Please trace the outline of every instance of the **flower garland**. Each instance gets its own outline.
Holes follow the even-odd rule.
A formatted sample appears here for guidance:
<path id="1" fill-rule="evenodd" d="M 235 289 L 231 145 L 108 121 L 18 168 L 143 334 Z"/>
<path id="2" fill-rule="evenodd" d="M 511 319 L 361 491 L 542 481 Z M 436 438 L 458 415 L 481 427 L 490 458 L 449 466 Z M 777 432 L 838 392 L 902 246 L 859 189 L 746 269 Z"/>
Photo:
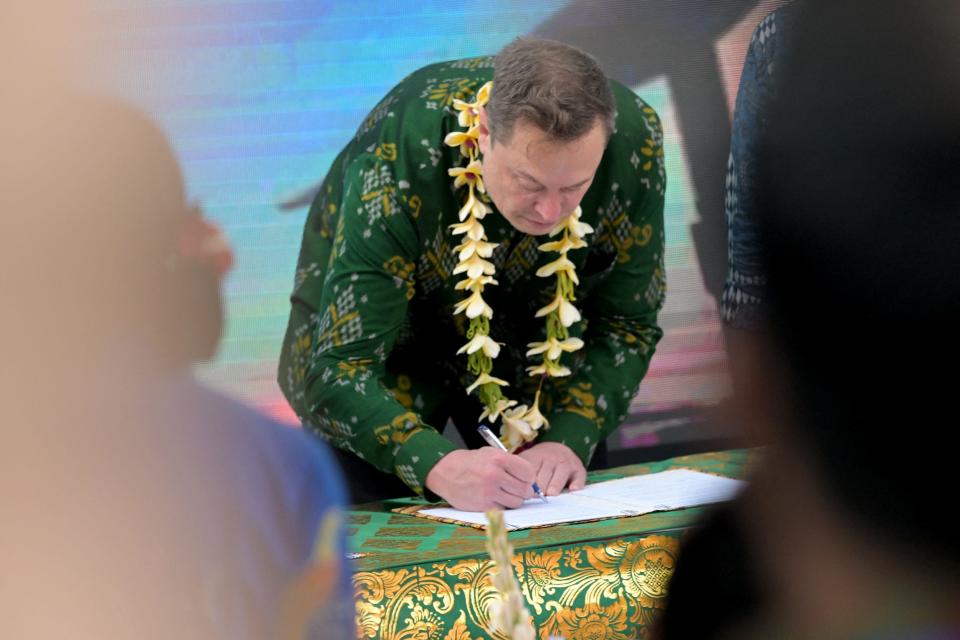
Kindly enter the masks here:
<path id="1" fill-rule="evenodd" d="M 454 180 L 454 189 L 467 188 L 459 213 L 459 224 L 450 225 L 454 236 L 464 235 L 464 240 L 454 249 L 459 261 L 452 274 L 465 274 L 465 278 L 456 284 L 456 290 L 469 291 L 469 295 L 454 306 L 454 315 L 464 313 L 470 322 L 466 335 L 468 342 L 456 352 L 467 355 L 468 370 L 478 377 L 466 390 L 468 394 L 475 392 L 485 407 L 479 418 L 494 422 L 501 417 L 501 439 L 510 451 L 535 438 L 539 429 L 549 427 L 549 423 L 539 410 L 539 400 L 544 377 L 570 376 L 570 370 L 558 362 L 563 353 L 576 351 L 584 346 L 582 340 L 569 337 L 569 328 L 582 317 L 575 306 L 575 286 L 579 283 L 574 264 L 566 257 L 569 250 L 588 246 L 583 237 L 593 231 L 592 226 L 580 221 L 581 211 L 579 206 L 549 233 L 551 238 L 561 235 L 559 239 L 538 246 L 539 251 L 557 251 L 560 257 L 537 270 L 537 277 L 556 277 L 556 295 L 550 303 L 536 312 L 536 317 L 545 317 L 546 341 L 528 343 L 527 357 L 541 355 L 541 363 L 527 368 L 528 375 L 541 377 L 533 403 L 529 408 L 505 397 L 501 390 L 508 382 L 491 375 L 494 359 L 498 356 L 501 344 L 490 338 L 490 322 L 494 312 L 482 297 L 485 286 L 496 285 L 494 264 L 488 260 L 498 244 L 488 241 L 482 222 L 483 218 L 492 211 L 483 181 L 479 147 L 479 110 L 489 99 L 492 83 L 488 81 L 477 93 L 472 103 L 454 99 L 453 105 L 458 114 L 458 124 L 467 131 L 453 131 L 445 137 L 445 144 L 459 149 L 467 165 L 449 169 L 448 173 Z"/>
<path id="2" fill-rule="evenodd" d="M 489 632 L 493 635 L 500 632 L 512 640 L 535 640 L 535 631 L 532 620 L 518 582 L 513 572 L 512 557 L 514 551 L 508 539 L 502 511 L 492 510 L 485 513 L 488 521 L 486 547 L 494 565 L 492 580 L 496 595 L 490 603 L 490 625 Z"/>

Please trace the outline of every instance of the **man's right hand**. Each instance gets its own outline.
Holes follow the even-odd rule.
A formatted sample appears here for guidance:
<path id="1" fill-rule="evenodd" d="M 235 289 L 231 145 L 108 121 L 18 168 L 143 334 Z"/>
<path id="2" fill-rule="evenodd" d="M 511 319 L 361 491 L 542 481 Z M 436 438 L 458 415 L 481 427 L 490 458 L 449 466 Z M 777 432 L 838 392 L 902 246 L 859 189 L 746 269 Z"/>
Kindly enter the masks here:
<path id="1" fill-rule="evenodd" d="M 530 463 L 522 458 L 491 447 L 484 447 L 474 450 L 457 450 L 446 455 L 431 469 L 426 478 L 426 485 L 428 489 L 448 502 L 452 507 L 466 511 L 485 511 L 491 509 L 516 508 L 522 505 L 525 499 L 534 497 L 532 485 L 536 477 L 535 469 Z"/>

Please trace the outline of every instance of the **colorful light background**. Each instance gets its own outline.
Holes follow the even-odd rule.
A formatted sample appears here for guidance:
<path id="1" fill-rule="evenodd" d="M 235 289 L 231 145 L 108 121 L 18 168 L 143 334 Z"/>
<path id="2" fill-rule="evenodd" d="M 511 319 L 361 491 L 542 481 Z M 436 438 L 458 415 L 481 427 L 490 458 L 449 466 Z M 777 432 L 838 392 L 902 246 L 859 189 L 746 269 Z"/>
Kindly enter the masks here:
<path id="1" fill-rule="evenodd" d="M 666 333 L 614 448 L 651 442 L 646 424 L 669 424 L 675 415 L 718 404 L 730 393 L 717 306 L 711 288 L 724 269 L 722 190 L 730 116 L 747 41 L 758 20 L 778 3 L 770 1 L 572 2 L 565 0 L 494 0 L 482 3 L 419 1 L 308 2 L 304 1 L 115 0 L 98 4 L 97 17 L 103 36 L 99 52 L 101 75 L 93 80 L 100 88 L 138 104 L 156 117 L 170 135 L 184 171 L 189 193 L 224 229 L 236 252 L 237 266 L 227 282 L 228 327 L 218 358 L 198 371 L 203 380 L 286 421 L 296 421 L 275 383 L 277 359 L 289 309 L 288 299 L 307 205 L 281 210 L 279 202 L 304 200 L 367 113 L 393 84 L 418 67 L 435 61 L 490 54 L 520 34 L 536 33 L 570 41 L 596 54 L 611 75 L 628 83 L 659 111 L 664 122 L 668 183 L 666 210 L 668 298 L 660 320 Z M 719 88 L 712 94 L 697 89 L 712 82 Z"/>

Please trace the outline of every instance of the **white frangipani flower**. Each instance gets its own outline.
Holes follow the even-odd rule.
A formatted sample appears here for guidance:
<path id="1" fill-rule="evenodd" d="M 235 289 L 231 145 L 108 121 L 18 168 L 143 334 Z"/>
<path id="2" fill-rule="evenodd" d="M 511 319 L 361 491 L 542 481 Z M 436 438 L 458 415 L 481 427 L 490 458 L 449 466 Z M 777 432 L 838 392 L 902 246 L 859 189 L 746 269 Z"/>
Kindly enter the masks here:
<path id="1" fill-rule="evenodd" d="M 544 353 L 547 359 L 556 360 L 561 356 L 562 352 L 573 352 L 582 348 L 584 343 L 580 338 L 568 338 L 561 341 L 554 338 L 549 338 L 545 341 L 541 342 L 533 342 L 528 344 L 529 349 L 526 353 L 527 357 Z"/>
<path id="2" fill-rule="evenodd" d="M 549 233 L 551 237 L 560 233 L 566 229 L 573 237 L 581 238 L 595 230 L 587 223 L 580 222 L 580 218 L 582 214 L 582 209 L 578 206 L 572 213 L 556 225 Z"/>
<path id="3" fill-rule="evenodd" d="M 581 238 L 573 236 L 569 234 L 565 234 L 561 240 L 553 241 L 542 244 L 537 247 L 541 251 L 555 251 L 565 255 L 569 250 L 582 248 L 588 246 L 586 242 Z"/>
<path id="4" fill-rule="evenodd" d="M 544 427 L 549 428 L 549 422 L 541 413 L 539 406 L 540 391 L 538 390 L 532 404 L 528 410 L 524 415 L 524 419 L 534 432 L 538 431 Z"/>
<path id="5" fill-rule="evenodd" d="M 473 279 L 478 278 L 482 275 L 493 275 L 495 271 L 495 266 L 490 262 L 481 258 L 479 255 L 474 254 L 466 260 L 459 263 L 453 270 L 454 275 L 465 272 L 467 273 L 467 277 Z"/>
<path id="6" fill-rule="evenodd" d="M 571 234 L 576 237 L 581 238 L 588 234 L 593 233 L 594 229 L 589 224 L 582 222 L 578 220 L 572 222 L 570 227 Z"/>
<path id="7" fill-rule="evenodd" d="M 577 308 L 571 303 L 564 298 L 559 305 L 559 317 L 564 327 L 569 328 L 575 323 L 581 321 L 581 315 Z"/>
<path id="8" fill-rule="evenodd" d="M 561 255 L 559 258 L 541 267 L 535 274 L 540 277 L 549 277 L 559 271 L 568 272 L 576 283 L 575 265 L 564 255 Z"/>
<path id="9" fill-rule="evenodd" d="M 471 188 L 471 195 L 473 187 L 482 194 L 485 190 L 482 175 L 482 166 L 479 160 L 471 160 L 466 167 L 455 167 L 448 169 L 448 175 L 455 178 L 454 187 L 459 188 L 466 185 Z"/>
<path id="10" fill-rule="evenodd" d="M 469 394 L 479 386 L 490 383 L 499 385 L 500 386 L 509 386 L 509 383 L 501 379 L 492 376 L 486 373 L 481 373 L 474 382 L 466 389 L 466 393 Z"/>
<path id="11" fill-rule="evenodd" d="M 483 258 L 489 258 L 498 244 L 481 240 L 476 240 L 468 238 L 453 250 L 459 252 L 459 261 L 464 261 L 474 254 L 478 255 Z"/>
<path id="12" fill-rule="evenodd" d="M 501 434 L 509 451 L 512 451 L 535 437 L 536 433 L 532 426 L 523 418 L 527 411 L 527 405 L 520 405 L 502 412 L 501 421 Z"/>
<path id="13" fill-rule="evenodd" d="M 492 213 L 492 208 L 482 200 L 479 198 L 475 198 L 470 212 L 473 217 L 479 221 L 483 219 L 487 214 Z"/>
<path id="14" fill-rule="evenodd" d="M 480 290 L 475 290 L 469 297 L 457 303 L 454 309 L 454 315 L 464 312 L 468 318 L 472 319 L 481 316 L 481 315 L 489 319 L 493 317 L 493 309 L 484 301 Z"/>
<path id="15" fill-rule="evenodd" d="M 466 128 L 472 128 L 475 124 L 475 120 L 479 120 L 479 112 L 475 103 L 469 103 L 463 100 L 458 99 L 454 99 L 452 106 L 458 113 L 458 126 Z M 460 143 L 455 143 L 447 142 L 448 145 L 453 146 Z"/>
<path id="16" fill-rule="evenodd" d="M 459 211 L 458 214 L 460 220 L 465 221 L 470 215 L 477 220 L 482 220 L 487 214 L 492 212 L 492 208 L 475 195 L 472 187 L 468 192 L 468 197 L 466 201 Z"/>
<path id="17" fill-rule="evenodd" d="M 580 321 L 581 317 L 580 313 L 573 304 L 566 300 L 559 291 L 552 302 L 536 312 L 536 317 L 542 317 L 558 309 L 560 320 L 564 327 L 570 327 L 574 323 Z"/>
<path id="18" fill-rule="evenodd" d="M 444 142 L 447 146 L 459 147 L 462 156 L 469 158 L 475 153 L 478 148 L 479 127 L 474 125 L 469 127 L 467 131 L 455 131 L 450 133 L 445 137 Z"/>
<path id="19" fill-rule="evenodd" d="M 472 217 L 467 220 L 458 224 L 450 225 L 453 235 L 457 235 L 466 234 L 468 238 L 475 240 L 482 240 L 484 237 L 484 229 L 481 223 L 476 219 Z"/>
<path id="20" fill-rule="evenodd" d="M 472 291 L 481 290 L 487 285 L 495 285 L 499 283 L 491 276 L 482 275 L 477 278 L 467 278 L 456 283 L 455 288 L 457 290 L 468 290 Z"/>
<path id="21" fill-rule="evenodd" d="M 539 365 L 527 367 L 527 371 L 530 376 L 545 375 L 552 377 L 563 377 L 571 375 L 571 370 L 567 367 L 550 360 L 545 360 Z"/>
<path id="22" fill-rule="evenodd" d="M 496 401 L 496 405 L 492 411 L 488 406 L 484 408 L 479 417 L 479 421 L 488 420 L 491 422 L 495 422 L 503 411 L 518 404 L 517 401 L 504 398 L 501 398 Z"/>
<path id="23" fill-rule="evenodd" d="M 457 351 L 458 355 L 465 353 L 470 354 L 482 350 L 485 354 L 491 358 L 496 358 L 500 352 L 501 345 L 486 335 L 477 333 L 473 338 Z"/>

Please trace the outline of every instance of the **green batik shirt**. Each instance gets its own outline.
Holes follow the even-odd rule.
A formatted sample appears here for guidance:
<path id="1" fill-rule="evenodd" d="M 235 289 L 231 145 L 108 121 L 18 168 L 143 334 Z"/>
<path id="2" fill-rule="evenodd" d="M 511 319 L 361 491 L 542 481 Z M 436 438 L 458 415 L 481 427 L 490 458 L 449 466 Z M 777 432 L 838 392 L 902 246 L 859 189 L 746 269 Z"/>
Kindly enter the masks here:
<path id="1" fill-rule="evenodd" d="M 457 223 L 463 193 L 454 191 L 448 168 L 466 165 L 458 149 L 444 144 L 446 134 L 460 130 L 452 105 L 453 99 L 473 100 L 475 92 L 494 75 L 492 56 L 430 65 L 409 75 L 374 108 L 333 163 L 307 216 L 292 297 L 292 310 L 280 360 L 279 384 L 307 429 L 400 479 L 420 494 L 430 468 L 457 446 L 440 434 L 447 420 L 442 415 L 427 423 L 441 405 L 451 401 L 480 415 L 481 404 L 464 390 L 474 379 L 458 350 L 466 341 L 467 318 L 452 309 L 467 294 L 454 288 L 464 276 L 451 274 L 457 262 L 450 225 Z M 586 342 L 583 349 L 562 359 L 574 374 L 546 381 L 540 405 L 551 426 L 537 439 L 564 443 L 587 464 L 596 446 L 623 421 L 662 334 L 656 318 L 665 296 L 663 208 L 665 181 L 661 126 L 655 111 L 624 86 L 612 82 L 618 112 L 615 129 L 592 184 L 581 202 L 583 220 L 596 230 L 585 238 L 590 246 L 568 253 L 580 276 L 576 304 L 584 318 L 569 331 Z M 528 342 L 545 340 L 545 321 L 534 314 L 555 296 L 555 278 L 537 278 L 536 269 L 556 258 L 555 252 L 538 252 L 537 245 L 547 240 L 515 231 L 495 209 L 482 220 L 489 241 L 499 243 L 492 256 L 499 285 L 485 287 L 483 297 L 494 310 L 489 336 L 504 345 L 490 373 L 510 382 L 503 395 L 529 406 L 539 381 L 526 375 L 525 367 L 540 363 L 525 357 Z"/>

